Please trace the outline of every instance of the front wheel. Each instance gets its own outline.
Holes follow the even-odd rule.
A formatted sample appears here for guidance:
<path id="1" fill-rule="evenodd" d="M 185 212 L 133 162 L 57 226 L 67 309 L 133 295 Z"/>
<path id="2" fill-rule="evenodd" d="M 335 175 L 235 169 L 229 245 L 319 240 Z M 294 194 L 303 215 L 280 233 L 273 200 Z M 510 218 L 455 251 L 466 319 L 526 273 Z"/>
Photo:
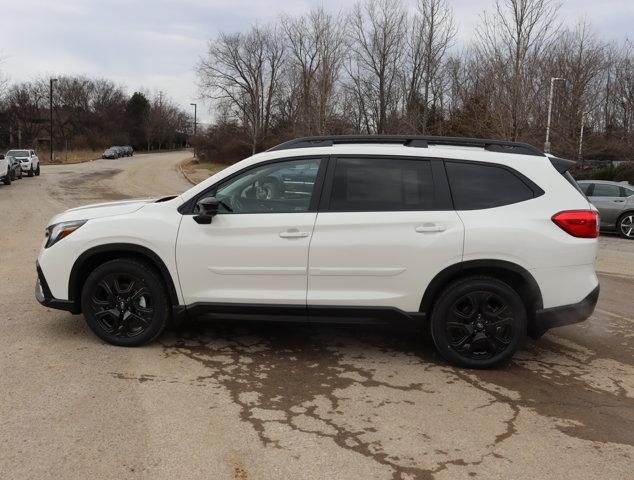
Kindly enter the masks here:
<path id="1" fill-rule="evenodd" d="M 617 225 L 619 234 L 624 238 L 634 240 L 634 212 L 630 212 L 620 217 Z"/>
<path id="2" fill-rule="evenodd" d="M 525 339 L 527 328 L 527 317 L 525 307 L 517 292 L 505 283 L 493 278 L 481 276 L 474 276 L 455 281 L 444 290 L 433 307 L 431 319 L 431 330 L 434 343 L 443 357 L 455 365 L 468 368 L 490 368 L 509 360 Z"/>
<path id="3" fill-rule="evenodd" d="M 108 343 L 120 346 L 139 346 L 150 342 L 160 335 L 166 327 L 169 318 L 167 296 L 162 280 L 157 273 L 146 264 L 132 259 L 116 259 L 107 262 L 96 268 L 88 277 L 83 287 L 81 301 L 82 309 L 88 325 L 95 334 Z"/>
<path id="4" fill-rule="evenodd" d="M 6 185 L 11 185 L 11 173 L 9 170 L 4 178 L 3 184 L 4 183 Z"/>
<path id="5" fill-rule="evenodd" d="M 34 170 L 32 164 L 28 172 L 28 177 L 33 177 L 34 173 Z"/>
<path id="6" fill-rule="evenodd" d="M 36 169 L 35 170 L 35 175 L 38 176 L 40 175 L 40 166 L 38 162 L 38 165 Z"/>

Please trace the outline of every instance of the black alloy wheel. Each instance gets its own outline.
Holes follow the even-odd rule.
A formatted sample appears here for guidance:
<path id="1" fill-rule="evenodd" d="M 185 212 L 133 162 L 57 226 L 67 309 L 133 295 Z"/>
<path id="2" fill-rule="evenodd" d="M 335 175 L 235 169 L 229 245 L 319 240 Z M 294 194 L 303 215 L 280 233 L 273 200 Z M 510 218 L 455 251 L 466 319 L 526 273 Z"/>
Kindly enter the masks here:
<path id="1" fill-rule="evenodd" d="M 520 297 L 509 285 L 494 278 L 482 277 L 469 277 L 450 285 L 441 295 L 434 307 L 431 322 L 433 339 L 440 353 L 448 360 L 457 365 L 469 368 L 486 368 L 495 366 L 509 359 L 522 343 L 526 335 L 527 324 L 525 307 Z"/>
<path id="2" fill-rule="evenodd" d="M 151 267 L 134 259 L 117 259 L 102 264 L 91 273 L 85 283 L 82 293 L 82 310 L 89 326 L 99 337 L 111 344 L 125 346 L 137 346 L 150 342 L 164 330 L 168 319 L 168 304 L 165 289 L 159 276 Z"/>

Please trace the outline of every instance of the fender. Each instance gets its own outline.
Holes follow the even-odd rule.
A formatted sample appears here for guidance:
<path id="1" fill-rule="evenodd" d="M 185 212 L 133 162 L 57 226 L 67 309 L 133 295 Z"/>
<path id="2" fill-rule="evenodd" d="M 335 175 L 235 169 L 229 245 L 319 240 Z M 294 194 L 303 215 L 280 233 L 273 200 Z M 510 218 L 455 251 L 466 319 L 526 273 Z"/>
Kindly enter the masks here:
<path id="1" fill-rule="evenodd" d="M 530 318 L 534 311 L 539 310 L 543 308 L 543 302 L 541 292 L 536 281 L 529 271 L 521 266 L 514 263 L 502 260 L 488 259 L 482 259 L 463 262 L 449 266 L 437 274 L 428 285 L 423 296 L 420 307 L 420 312 L 429 312 L 433 306 L 433 302 L 442 289 L 449 283 L 458 277 L 468 273 L 489 275 L 495 277 L 500 275 L 509 274 L 516 278 L 520 278 L 525 286 L 524 292 L 519 292 L 525 302 L 529 302 L 532 306 L 532 312 L 528 312 Z"/>
<path id="2" fill-rule="evenodd" d="M 92 247 L 81 254 L 74 263 L 70 273 L 68 289 L 68 296 L 69 300 L 78 305 L 80 301 L 80 295 L 74 295 L 78 290 L 80 278 L 84 267 L 90 265 L 90 261 L 96 257 L 105 257 L 109 259 L 122 254 L 132 254 L 136 257 L 142 257 L 151 263 L 159 272 L 167 288 L 171 304 L 175 306 L 179 305 L 179 302 L 174 282 L 168 269 L 162 259 L 154 252 L 146 247 L 134 244 L 124 243 L 113 243 Z"/>

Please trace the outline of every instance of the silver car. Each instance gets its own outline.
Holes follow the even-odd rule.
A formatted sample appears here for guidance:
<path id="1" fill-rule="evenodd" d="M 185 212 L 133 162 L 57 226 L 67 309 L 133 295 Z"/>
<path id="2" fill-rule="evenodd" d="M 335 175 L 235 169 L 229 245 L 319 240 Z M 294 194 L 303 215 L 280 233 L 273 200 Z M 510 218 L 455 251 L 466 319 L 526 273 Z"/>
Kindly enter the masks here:
<path id="1" fill-rule="evenodd" d="M 607 230 L 615 230 L 623 237 L 629 239 L 634 239 L 634 187 L 626 182 L 617 182 L 597 180 L 580 180 L 578 184 L 594 206 L 599 210 L 600 218 L 600 228 Z"/>

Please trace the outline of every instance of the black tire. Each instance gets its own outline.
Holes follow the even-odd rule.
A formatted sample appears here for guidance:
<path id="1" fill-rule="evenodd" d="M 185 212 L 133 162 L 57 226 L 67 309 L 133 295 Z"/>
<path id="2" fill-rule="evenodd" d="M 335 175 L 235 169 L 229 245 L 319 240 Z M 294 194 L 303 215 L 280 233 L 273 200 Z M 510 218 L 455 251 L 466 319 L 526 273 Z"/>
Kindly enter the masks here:
<path id="1" fill-rule="evenodd" d="M 34 170 L 32 164 L 28 173 L 28 177 L 33 177 L 34 173 Z"/>
<path id="2" fill-rule="evenodd" d="M 617 224 L 617 230 L 621 237 L 630 240 L 634 240 L 634 212 L 627 212 L 618 219 Z"/>
<path id="3" fill-rule="evenodd" d="M 35 175 L 38 176 L 40 175 L 40 165 L 38 162 L 38 165 L 35 171 Z"/>
<path id="4" fill-rule="evenodd" d="M 20 167 L 18 171 L 19 171 L 19 177 L 17 178 L 22 179 L 23 177 L 23 173 L 21 167 Z"/>
<path id="5" fill-rule="evenodd" d="M 507 284 L 496 279 L 484 276 L 472 276 L 456 281 L 445 288 L 434 304 L 431 317 L 431 330 L 433 341 L 441 355 L 450 362 L 461 367 L 481 369 L 494 367 L 508 361 L 525 340 L 527 329 L 527 318 L 525 306 L 517 292 Z"/>
<path id="6" fill-rule="evenodd" d="M 154 269 L 142 262 L 127 258 L 110 260 L 96 268 L 85 281 L 81 297 L 81 306 L 88 325 L 93 332 L 104 341 L 114 345 L 132 347 L 147 344 L 159 336 L 167 325 L 169 317 L 169 305 L 167 292 L 159 275 Z"/>
<path id="7" fill-rule="evenodd" d="M 9 170 L 4 178 L 3 183 L 6 185 L 11 185 L 11 173 Z"/>

